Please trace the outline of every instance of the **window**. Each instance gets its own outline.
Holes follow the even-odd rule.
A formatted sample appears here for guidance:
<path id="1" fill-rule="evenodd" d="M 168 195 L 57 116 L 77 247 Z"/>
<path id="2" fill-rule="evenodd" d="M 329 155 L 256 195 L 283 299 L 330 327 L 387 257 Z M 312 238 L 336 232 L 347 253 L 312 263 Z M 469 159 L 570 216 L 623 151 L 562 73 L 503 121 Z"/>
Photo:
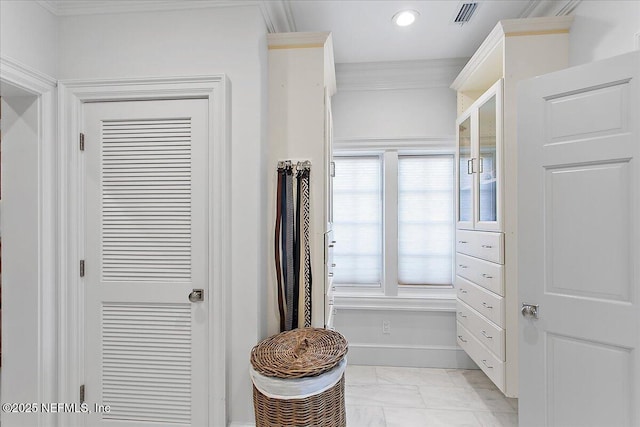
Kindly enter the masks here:
<path id="1" fill-rule="evenodd" d="M 452 259 L 454 231 L 453 214 L 453 156 L 401 156 L 398 160 L 398 283 L 404 285 L 448 285 L 452 283 Z"/>
<path id="2" fill-rule="evenodd" d="M 336 263 L 334 271 L 334 282 L 345 284 L 371 284 L 380 285 L 382 278 L 382 190 L 380 157 L 375 156 L 367 157 L 339 157 L 335 159 L 335 176 L 333 185 L 334 223 L 334 239 L 341 243 L 336 245 L 334 256 Z"/>
<path id="3" fill-rule="evenodd" d="M 352 289 L 365 289 L 374 286 L 381 287 L 384 295 L 398 295 L 398 289 L 417 289 L 423 287 L 451 286 L 453 279 L 454 199 L 454 155 L 400 155 L 395 151 L 387 151 L 379 155 L 335 156 L 336 172 L 334 183 L 334 234 L 337 242 L 334 255 L 336 266 L 334 273 L 334 284 Z"/>

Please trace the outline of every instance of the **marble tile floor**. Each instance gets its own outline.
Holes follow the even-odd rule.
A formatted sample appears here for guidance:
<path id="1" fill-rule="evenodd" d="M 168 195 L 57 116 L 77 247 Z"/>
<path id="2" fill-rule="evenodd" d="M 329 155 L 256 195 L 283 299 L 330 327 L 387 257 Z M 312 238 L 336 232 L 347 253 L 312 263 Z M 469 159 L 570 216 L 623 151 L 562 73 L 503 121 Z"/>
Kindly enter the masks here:
<path id="1" fill-rule="evenodd" d="M 370 366 L 348 365 L 345 377 L 346 384 L 345 395 L 348 427 L 429 427 L 433 426 L 454 427 L 518 427 L 517 400 L 506 398 L 485 375 L 481 370 L 469 370 Z"/>

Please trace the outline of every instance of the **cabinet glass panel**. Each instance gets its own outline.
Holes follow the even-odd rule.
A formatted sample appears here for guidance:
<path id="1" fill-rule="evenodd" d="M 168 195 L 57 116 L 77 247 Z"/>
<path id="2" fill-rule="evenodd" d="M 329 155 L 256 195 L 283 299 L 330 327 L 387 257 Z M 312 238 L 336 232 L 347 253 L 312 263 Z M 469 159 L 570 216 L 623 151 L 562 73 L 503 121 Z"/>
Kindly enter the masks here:
<path id="1" fill-rule="evenodd" d="M 458 208 L 458 221 L 472 221 L 473 205 L 473 195 L 472 191 L 473 183 L 473 175 L 471 169 L 471 118 L 469 117 L 459 125 L 458 133 L 459 141 L 459 172 L 458 177 L 459 181 L 458 190 L 459 191 L 458 198 L 459 203 Z"/>
<path id="2" fill-rule="evenodd" d="M 496 97 L 493 96 L 479 108 L 479 171 L 479 221 L 484 222 L 497 221 L 497 193 L 496 180 L 497 176 L 496 171 L 497 167 L 496 162 L 496 129 L 497 125 L 496 104 Z"/>

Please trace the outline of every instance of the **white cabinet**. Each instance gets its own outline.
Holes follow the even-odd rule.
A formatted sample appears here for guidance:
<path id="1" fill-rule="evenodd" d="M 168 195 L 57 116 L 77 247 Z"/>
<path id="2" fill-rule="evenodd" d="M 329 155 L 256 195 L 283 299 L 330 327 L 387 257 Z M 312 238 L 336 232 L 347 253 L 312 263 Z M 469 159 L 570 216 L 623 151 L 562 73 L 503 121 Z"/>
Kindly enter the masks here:
<path id="1" fill-rule="evenodd" d="M 508 397 L 518 397 L 518 323 L 519 309 L 517 297 L 517 154 L 516 125 L 517 103 L 517 83 L 522 80 L 564 68 L 568 65 L 568 35 L 573 17 L 553 17 L 500 21 L 460 73 L 451 87 L 456 90 L 458 99 L 456 183 L 456 276 L 455 283 L 458 301 L 458 343 Z"/>
<path id="2" fill-rule="evenodd" d="M 331 96 L 336 92 L 335 71 L 331 33 L 325 32 L 311 33 L 282 33 L 268 34 L 267 38 L 269 50 L 269 150 L 264 154 L 268 156 L 267 168 L 269 173 L 267 227 L 272 231 L 275 220 L 276 173 L 278 160 L 311 161 L 310 188 L 310 245 L 312 280 L 312 327 L 323 327 L 327 321 L 329 301 L 326 292 L 330 285 L 331 265 L 329 245 L 333 240 L 329 232 L 331 228 L 331 187 L 332 135 Z M 266 311 L 270 313 L 268 331 L 271 335 L 278 331 L 277 307 L 274 259 L 273 234 L 269 233 L 268 285 L 265 298 L 271 304 Z"/>

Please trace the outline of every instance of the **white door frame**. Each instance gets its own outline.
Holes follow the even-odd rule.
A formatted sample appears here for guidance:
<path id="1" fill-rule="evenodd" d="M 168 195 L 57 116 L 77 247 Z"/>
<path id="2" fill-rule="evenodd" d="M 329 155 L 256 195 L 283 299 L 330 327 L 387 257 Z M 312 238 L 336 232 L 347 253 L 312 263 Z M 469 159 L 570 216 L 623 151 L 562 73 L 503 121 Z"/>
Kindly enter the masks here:
<path id="1" fill-rule="evenodd" d="M 38 402 L 55 402 L 57 377 L 56 372 L 57 324 L 56 320 L 57 306 L 56 290 L 58 253 L 57 240 L 56 154 L 56 87 L 57 83 L 55 79 L 13 59 L 5 56 L 0 56 L 0 82 L 16 87 L 37 97 L 38 109 L 38 156 L 37 160 L 40 173 L 38 180 L 38 237 L 39 245 L 37 249 L 38 257 L 32 262 L 38 269 L 38 278 L 37 287 L 38 301 L 31 302 L 21 301 L 20 303 L 38 303 L 38 331 L 23 331 L 27 334 L 38 334 L 37 354 L 38 366 L 24 368 L 36 370 L 38 389 L 32 392 L 37 395 Z M 55 419 L 53 415 L 38 413 L 38 425 L 54 425 Z M 4 328 L 13 326 L 5 323 Z M 4 401 L 9 398 L 5 392 Z M 4 303 L 14 303 L 9 300 Z"/>
<path id="2" fill-rule="evenodd" d="M 200 98 L 207 99 L 209 103 L 209 225 L 209 274 L 212 297 L 207 299 L 209 306 L 209 422 L 213 425 L 226 425 L 226 326 L 227 320 L 226 287 L 230 280 L 230 205 L 230 98 L 228 94 L 229 81 L 224 74 L 210 76 L 98 80 L 74 80 L 60 81 L 58 86 L 59 134 L 60 147 L 59 156 L 59 232 L 61 261 L 60 265 L 59 310 L 59 402 L 78 402 L 80 386 L 84 377 L 83 345 L 83 296 L 79 273 L 79 260 L 83 258 L 83 227 L 81 211 L 84 205 L 80 179 L 84 174 L 79 148 L 79 134 L 82 130 L 82 104 L 86 102 Z M 60 425 L 78 426 L 82 417 L 72 414 L 61 414 Z"/>

